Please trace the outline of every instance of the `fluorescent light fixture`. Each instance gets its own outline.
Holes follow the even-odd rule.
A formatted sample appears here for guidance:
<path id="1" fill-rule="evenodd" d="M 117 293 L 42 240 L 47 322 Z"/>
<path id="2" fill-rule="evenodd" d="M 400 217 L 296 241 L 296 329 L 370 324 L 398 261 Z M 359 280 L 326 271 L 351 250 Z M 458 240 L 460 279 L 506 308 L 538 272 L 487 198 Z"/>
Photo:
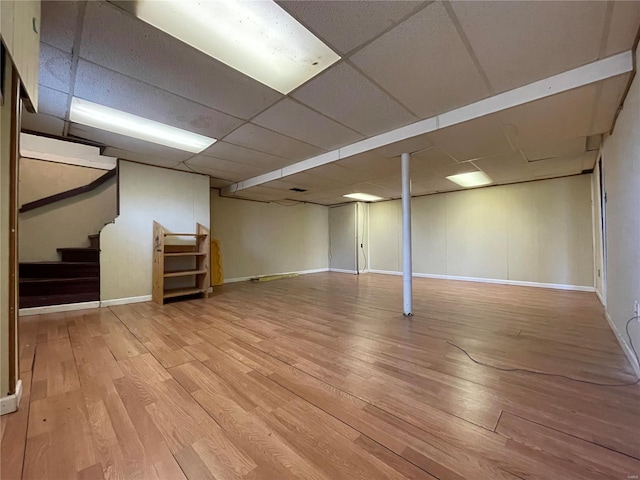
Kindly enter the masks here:
<path id="1" fill-rule="evenodd" d="M 492 179 L 488 175 L 482 171 L 475 171 L 473 172 L 464 173 L 445 177 L 449 180 L 463 187 L 468 188 L 486 185 L 492 183 Z"/>
<path id="2" fill-rule="evenodd" d="M 136 17 L 285 95 L 339 60 L 339 56 L 276 3 L 271 0 L 246 1 L 238 0 L 138 0 L 131 11 Z"/>
<path id="3" fill-rule="evenodd" d="M 347 194 L 343 196 L 345 197 L 361 201 L 370 202 L 383 200 L 384 198 L 369 194 L 363 193 L 354 193 L 350 194 Z"/>
<path id="4" fill-rule="evenodd" d="M 138 139 L 170 147 L 195 153 L 199 153 L 215 143 L 215 139 L 167 125 L 81 99 L 73 97 L 70 110 L 70 121 Z"/>

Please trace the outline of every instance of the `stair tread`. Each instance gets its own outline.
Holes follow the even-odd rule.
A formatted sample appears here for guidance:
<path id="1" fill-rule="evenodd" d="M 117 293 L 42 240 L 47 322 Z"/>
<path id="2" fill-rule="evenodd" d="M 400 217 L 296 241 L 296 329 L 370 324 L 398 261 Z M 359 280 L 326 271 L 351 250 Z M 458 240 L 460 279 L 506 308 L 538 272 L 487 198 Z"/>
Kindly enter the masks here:
<path id="1" fill-rule="evenodd" d="M 59 294 L 48 295 L 20 297 L 20 308 L 27 308 L 43 306 L 78 303 L 92 301 L 100 301 L 100 296 L 99 292 L 91 292 L 87 293 Z"/>
<path id="2" fill-rule="evenodd" d="M 71 265 L 75 266 L 84 265 L 99 265 L 99 262 L 79 262 L 59 261 L 40 261 L 36 262 L 20 262 L 20 265 Z"/>
<path id="3" fill-rule="evenodd" d="M 95 276 L 91 277 L 73 277 L 65 278 L 61 277 L 49 278 L 38 277 L 32 278 L 24 278 L 22 277 L 19 279 L 20 283 L 36 283 L 57 282 L 61 283 L 68 282 L 81 281 L 85 282 L 86 281 L 99 280 L 99 276 Z"/>

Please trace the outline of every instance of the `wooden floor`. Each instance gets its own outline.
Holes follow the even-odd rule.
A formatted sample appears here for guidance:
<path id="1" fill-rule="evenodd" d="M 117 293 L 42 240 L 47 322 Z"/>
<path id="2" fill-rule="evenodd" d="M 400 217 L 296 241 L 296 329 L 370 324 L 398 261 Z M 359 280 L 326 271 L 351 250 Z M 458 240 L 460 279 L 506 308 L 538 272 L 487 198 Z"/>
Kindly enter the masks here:
<path id="1" fill-rule="evenodd" d="M 245 479 L 311 478 L 316 479 L 632 479 L 640 475 L 640 386 L 608 388 L 522 373 L 506 373 L 476 365 L 448 342 L 456 343 L 484 362 L 560 373 L 589 381 L 617 383 L 636 380 L 603 315 L 602 307 L 592 293 L 425 279 L 415 279 L 415 317 L 408 319 L 397 313 L 402 304 L 401 277 L 323 273 L 257 284 L 243 283 L 217 288 L 214 297 L 161 306 L 149 303 L 21 318 L 21 366 L 25 391 L 19 412 L 2 417 L 2 479 Z"/>

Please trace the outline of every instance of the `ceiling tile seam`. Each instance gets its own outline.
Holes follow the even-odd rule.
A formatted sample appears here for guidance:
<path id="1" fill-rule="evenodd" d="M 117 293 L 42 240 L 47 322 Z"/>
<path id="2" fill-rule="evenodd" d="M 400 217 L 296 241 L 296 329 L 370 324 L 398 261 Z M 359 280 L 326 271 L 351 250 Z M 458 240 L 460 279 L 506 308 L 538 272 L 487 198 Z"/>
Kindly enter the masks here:
<path id="1" fill-rule="evenodd" d="M 512 90 L 495 95 L 424 120 L 377 135 L 285 167 L 296 172 L 307 170 L 314 167 L 305 165 L 319 166 L 403 140 L 467 121 L 555 95 L 559 93 L 604 80 L 634 70 L 634 61 L 632 51 L 628 51 L 572 69 Z M 224 188 L 240 190 L 260 184 L 259 176 L 245 180 Z M 280 175 L 271 179 L 283 178 L 280 168 Z M 318 162 L 323 157 L 327 158 L 322 163 Z M 270 174 L 278 175 L 277 169 Z M 341 154 L 346 149 L 345 156 Z"/>
<path id="2" fill-rule="evenodd" d="M 419 120 L 422 118 L 419 115 L 404 104 L 379 83 L 368 75 L 348 58 L 343 61 L 365 78 L 386 95 L 393 101 L 415 118 Z"/>
<path id="3" fill-rule="evenodd" d="M 338 120 L 329 116 L 309 105 L 291 96 L 287 96 L 288 99 L 306 108 L 307 108 L 329 120 L 345 128 L 346 128 L 352 132 L 362 136 L 366 138 L 367 136 L 365 133 L 361 132 Z M 336 62 L 332 67 L 336 65 L 341 62 Z"/>
<path id="4" fill-rule="evenodd" d="M 63 91 L 56 88 L 51 87 L 47 85 L 40 83 L 39 82 L 38 86 L 46 89 L 56 91 L 54 92 L 60 93 L 65 95 L 69 95 L 69 93 Z"/>
<path id="5" fill-rule="evenodd" d="M 304 144 L 308 146 L 316 148 L 322 150 L 324 154 L 328 149 L 327 148 L 312 144 L 308 142 L 292 136 L 255 123 L 249 121 L 245 124 L 250 124 L 256 127 L 266 130 L 270 132 Z M 237 144 L 228 140 L 224 140 L 227 142 L 235 145 L 244 147 L 244 145 Z M 231 132 L 218 140 L 223 140 L 233 132 Z M 285 158 L 283 157 L 286 160 L 296 161 L 298 160 Z M 268 154 L 268 152 L 263 152 Z"/>
<path id="6" fill-rule="evenodd" d="M 219 160 L 225 162 L 235 163 L 244 167 L 261 168 L 257 166 L 249 163 L 240 162 L 236 160 L 227 160 L 226 158 L 222 158 L 211 155 L 207 155 L 203 153 L 199 153 L 191 157 L 187 158 L 186 160 L 182 160 L 181 164 L 190 161 L 188 160 L 192 160 L 196 157 L 201 155 L 205 157 L 210 158 L 213 160 Z M 221 169 L 214 169 L 219 170 L 227 172 L 227 170 Z M 284 161 L 289 159 L 283 158 Z M 256 152 L 259 150 L 254 150 L 252 151 Z M 208 166 L 203 168 L 209 168 Z M 267 153 L 265 152 L 259 152 L 262 153 Z M 233 173 L 232 171 L 228 173 Z M 282 157 L 277 157 L 280 158 Z"/>
<path id="7" fill-rule="evenodd" d="M 447 13 L 457 32 L 460 39 L 468 53 L 471 59 L 490 94 L 495 96 L 496 92 L 491 84 L 488 77 L 477 56 L 462 26 L 453 9 L 449 0 L 444 0 L 443 5 Z"/>
<path id="8" fill-rule="evenodd" d="M 605 54 L 608 41 L 610 33 L 611 25 L 613 14 L 614 6 L 614 2 L 610 1 L 606 3 L 605 17 L 603 23 L 602 35 L 601 36 L 600 46 L 598 54 L 598 58 L 602 58 Z"/>
<path id="9" fill-rule="evenodd" d="M 71 122 L 69 120 L 71 104 L 75 88 L 75 84 L 77 73 L 77 69 L 79 61 L 79 54 L 87 5 L 86 1 L 79 4 L 74 33 L 74 41 L 72 49 L 72 58 L 70 82 L 65 115 L 65 121 L 63 129 L 62 136 L 65 137 L 68 135 Z"/>
<path id="10" fill-rule="evenodd" d="M 80 56 L 82 61 L 121 76 L 133 81 L 169 94 L 180 99 L 219 113 L 243 122 L 247 122 L 248 120 L 233 114 L 228 113 L 219 109 L 184 96 L 168 90 L 143 80 L 141 80 L 132 76 L 110 68 Z"/>

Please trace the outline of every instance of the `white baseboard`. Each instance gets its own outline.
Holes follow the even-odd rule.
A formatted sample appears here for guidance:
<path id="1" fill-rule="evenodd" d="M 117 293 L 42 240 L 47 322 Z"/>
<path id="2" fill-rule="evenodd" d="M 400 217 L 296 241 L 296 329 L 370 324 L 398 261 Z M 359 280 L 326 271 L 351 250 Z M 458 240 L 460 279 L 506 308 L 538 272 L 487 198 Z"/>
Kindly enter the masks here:
<path id="1" fill-rule="evenodd" d="M 20 401 L 22 394 L 22 381 L 18 380 L 16 384 L 16 390 L 14 394 L 5 396 L 0 399 L 0 415 L 8 414 L 14 412 L 18 409 Z"/>
<path id="2" fill-rule="evenodd" d="M 69 304 L 56 305 L 36 307 L 26 308 L 19 309 L 19 316 L 27 316 L 70 311 L 78 310 L 99 308 L 101 303 L 100 301 L 92 301 L 90 302 L 84 302 Z"/>
<path id="3" fill-rule="evenodd" d="M 335 268 L 331 268 L 327 270 L 331 272 L 342 273 L 357 275 L 355 274 L 359 273 L 355 270 L 339 269 Z"/>
<path id="4" fill-rule="evenodd" d="M 329 270 L 328 268 L 321 268 L 319 269 L 314 269 L 298 271 L 284 272 L 274 273 L 270 273 L 255 275 L 244 277 L 239 277 L 227 279 L 224 279 L 224 283 L 234 283 L 238 282 L 247 281 L 258 276 L 265 275 L 273 276 L 277 275 L 298 274 L 300 275 L 316 273 L 325 272 Z"/>
<path id="5" fill-rule="evenodd" d="M 145 296 L 127 297 L 101 301 L 100 304 L 101 307 L 106 307 L 136 303 L 147 302 L 152 300 L 152 295 L 143 295 Z"/>
<path id="6" fill-rule="evenodd" d="M 627 340 L 626 332 L 619 332 L 614 323 L 607 312 L 605 310 L 605 316 L 623 351 L 627 357 L 637 377 L 640 378 L 640 366 Z"/>
<path id="7" fill-rule="evenodd" d="M 412 277 L 421 278 L 430 278 L 474 282 L 523 286 L 542 288 L 579 291 L 594 292 L 595 288 L 590 286 L 586 286 L 559 284 L 522 281 L 469 277 L 419 273 L 413 273 Z M 402 272 L 370 269 L 370 273 L 393 275 L 402 275 Z"/>

